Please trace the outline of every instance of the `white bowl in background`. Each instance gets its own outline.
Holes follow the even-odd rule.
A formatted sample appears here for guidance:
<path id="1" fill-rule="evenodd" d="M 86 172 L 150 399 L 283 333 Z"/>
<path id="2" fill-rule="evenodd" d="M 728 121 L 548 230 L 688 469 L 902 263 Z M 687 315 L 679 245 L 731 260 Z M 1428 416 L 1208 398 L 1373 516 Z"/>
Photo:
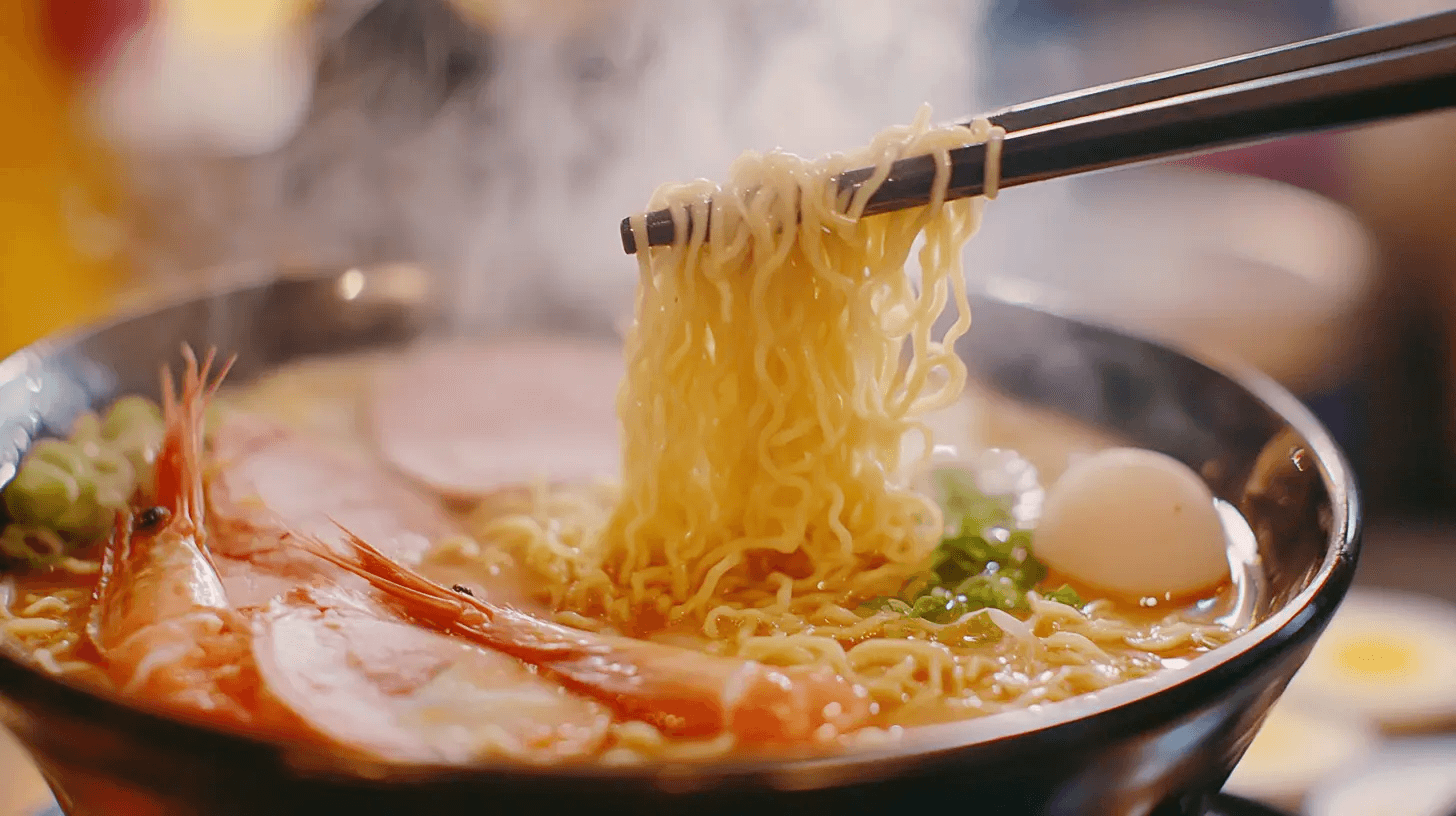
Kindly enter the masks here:
<path id="1" fill-rule="evenodd" d="M 1362 320 L 1376 258 L 1372 236 L 1348 210 L 1325 197 L 1286 184 L 1245 176 L 1177 167 L 1154 167 L 1104 174 L 1021 198 L 1011 189 L 988 210 L 984 234 L 970 252 L 971 282 L 994 296 L 1125 328 L 1204 355 L 1241 360 L 1257 367 L 1297 393 L 1319 394 L 1349 379 L 1365 333 Z"/>

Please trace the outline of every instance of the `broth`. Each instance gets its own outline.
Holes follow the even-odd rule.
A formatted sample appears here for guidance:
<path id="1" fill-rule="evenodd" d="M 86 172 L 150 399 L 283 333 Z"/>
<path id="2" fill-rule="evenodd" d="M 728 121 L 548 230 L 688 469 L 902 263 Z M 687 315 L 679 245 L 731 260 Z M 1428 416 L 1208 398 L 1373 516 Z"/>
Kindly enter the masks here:
<path id="1" fill-rule="evenodd" d="M 1065 699 L 1186 663 L 1189 658 L 1222 644 L 1247 625 L 1260 585 L 1252 534 L 1235 509 L 1221 501 L 1217 507 L 1227 530 L 1232 581 L 1198 598 L 1131 602 L 1105 597 L 1065 576 L 1048 575 L 1040 587 L 1068 583 L 1090 602 L 1079 608 L 1034 597 L 1023 612 L 996 615 L 997 638 L 986 638 L 980 617 L 934 625 L 886 612 L 844 614 L 858 598 L 834 607 L 783 601 L 777 607 L 723 606 L 701 624 L 650 617 L 627 632 L 603 610 L 573 599 L 568 588 L 581 571 L 582 552 L 604 524 L 616 495 L 610 473 L 596 483 L 556 483 L 536 473 L 521 473 L 519 484 L 468 500 L 435 494 L 415 483 L 409 489 L 443 507 L 461 534 L 432 540 L 415 566 L 436 583 L 490 596 L 506 574 L 521 585 L 521 607 L 577 629 L 681 647 L 693 653 L 754 660 L 771 665 L 828 666 L 870 689 L 871 714 L 860 727 L 817 746 L 816 751 L 863 747 L 898 738 L 906 727 L 986 715 Z M 371 434 L 371 387 L 383 375 L 411 365 L 417 351 L 301 361 L 220 395 L 220 417 L 256 415 L 347 458 L 387 472 Z M 4 576 L 3 630 L 43 669 L 110 686 L 85 633 L 98 564 L 74 559 L 64 568 Z M 962 446 L 1023 444 L 1052 468 L 1116 442 L 972 388 L 958 405 L 934 417 L 936 429 Z M 674 736 L 647 721 L 617 712 L 590 756 L 609 763 L 702 759 L 755 750 L 721 734 L 705 738 Z M 481 755 L 529 755 L 486 740 L 479 745 Z M 1002 453 L 1000 462 L 1025 463 L 1015 455 Z"/>

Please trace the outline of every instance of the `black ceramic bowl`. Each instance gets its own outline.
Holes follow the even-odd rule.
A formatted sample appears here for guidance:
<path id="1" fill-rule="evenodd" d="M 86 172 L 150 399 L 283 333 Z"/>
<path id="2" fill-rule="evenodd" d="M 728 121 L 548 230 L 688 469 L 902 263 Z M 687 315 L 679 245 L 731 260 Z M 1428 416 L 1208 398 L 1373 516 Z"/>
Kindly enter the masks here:
<path id="1" fill-rule="evenodd" d="M 1263 378 L 1220 370 L 1143 340 L 1005 302 L 981 301 L 964 348 L 979 381 L 1025 403 L 1049 407 L 1142 446 L 1168 452 L 1203 473 L 1217 495 L 1238 507 L 1252 525 L 1267 583 L 1251 631 L 1182 669 L 1046 707 L 924 730 L 893 750 L 808 761 L 633 769 L 418 768 L 407 772 L 346 760 L 309 749 L 271 744 L 171 719 L 49 677 L 12 650 L 0 650 L 0 720 L 26 744 L 69 812 L 182 813 L 507 812 L 808 813 L 907 813 L 1068 814 L 1203 814 L 1338 604 L 1353 576 L 1359 529 L 1358 503 L 1348 466 L 1325 432 L 1292 397 Z M 67 428 L 75 413 L 127 392 L 155 394 L 158 365 L 175 359 L 181 341 L 239 352 L 235 383 L 296 357 L 404 343 L 437 325 L 421 277 L 407 268 L 291 277 L 184 303 L 23 350 L 0 364 L 0 478 L 7 478 L 33 438 Z M 571 316 L 543 314 L 521 319 L 538 327 L 582 324 Z"/>

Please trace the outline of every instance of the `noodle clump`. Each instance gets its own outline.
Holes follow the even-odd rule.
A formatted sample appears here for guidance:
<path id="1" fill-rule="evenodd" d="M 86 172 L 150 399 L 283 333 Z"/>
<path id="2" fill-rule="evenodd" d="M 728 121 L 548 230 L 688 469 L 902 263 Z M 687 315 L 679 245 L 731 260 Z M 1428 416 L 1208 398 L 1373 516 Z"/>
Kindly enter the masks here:
<path id="1" fill-rule="evenodd" d="M 714 616 L 750 611 L 766 614 L 839 603 L 897 589 L 942 534 L 939 508 L 900 479 L 902 442 L 920 414 L 955 402 L 967 375 L 952 345 L 971 323 L 960 262 L 963 245 L 976 229 L 984 199 L 944 201 L 951 149 L 988 140 L 991 125 L 930 127 L 926 108 L 913 125 L 887 130 L 864 150 L 813 161 L 779 152 L 741 156 L 723 187 L 704 181 L 662 186 L 650 206 L 671 210 L 678 227 L 677 243 L 641 252 L 635 322 L 626 339 L 627 374 L 617 402 L 623 429 L 623 479 L 615 506 L 600 532 L 581 532 L 576 544 L 527 561 L 578 560 L 570 569 L 548 568 L 554 580 L 567 579 L 557 606 L 639 634 L 683 622 L 715 632 Z M 939 164 L 933 200 L 920 208 L 863 218 L 858 214 L 896 159 L 929 153 Z M 862 165 L 879 171 L 852 195 L 841 194 L 833 177 Z M 953 300 L 957 319 L 938 337 L 933 325 Z M 918 241 L 919 286 L 905 270 Z M 635 217 L 639 246 L 646 246 L 642 217 Z"/>
<path id="2" fill-rule="evenodd" d="M 887 573 L 902 572 L 924 557 L 941 532 L 935 503 L 895 481 L 904 438 L 921 412 L 950 405 L 961 393 L 967 372 L 952 346 L 971 322 L 959 259 L 977 224 L 981 200 L 944 201 L 950 149 L 987 140 L 991 127 L 928 127 L 926 109 L 915 124 L 883 132 L 865 151 L 815 162 L 782 153 L 748 154 L 736 161 L 724 188 L 701 182 L 661 187 L 650 206 L 670 209 L 685 240 L 641 253 L 635 326 L 626 339 L 627 376 L 618 404 L 624 432 L 623 492 L 603 536 L 604 566 L 616 595 L 606 609 L 614 623 L 657 612 L 671 621 L 702 622 L 714 606 L 757 608 L 775 600 L 774 584 L 796 595 L 829 587 L 863 596 Z M 858 215 L 894 160 L 918 154 L 934 154 L 939 164 L 933 202 L 920 208 L 867 218 Z M 833 180 L 839 173 L 865 164 L 879 170 L 849 201 Z M 931 329 L 952 298 L 958 319 L 940 338 Z M 922 279 L 918 291 L 905 268 L 917 238 Z M 639 246 L 646 246 L 642 216 L 636 217 Z"/>
<path id="3" fill-rule="evenodd" d="M 1000 138 L 991 125 L 932 127 L 924 108 L 913 124 L 883 132 L 866 150 L 810 161 L 781 153 L 745 154 L 721 188 L 705 181 L 662 186 L 649 205 L 673 213 L 677 243 L 640 252 L 636 320 L 626 339 L 627 376 L 617 398 L 624 453 L 621 485 L 538 485 L 488 498 L 471 514 L 469 526 L 486 550 L 503 550 L 535 572 L 561 623 L 668 641 L 779 665 L 822 664 L 861 683 L 899 724 L 968 716 L 1074 696 L 1157 670 L 1168 657 L 1210 648 L 1230 636 L 1218 623 L 1186 620 L 1175 614 L 1139 622 L 1125 620 L 1103 600 L 1079 609 L 1031 593 L 1022 618 L 998 610 L 943 623 L 860 606 L 869 597 L 897 594 L 946 533 L 939 506 L 908 483 L 918 463 L 901 461 L 907 435 L 922 435 L 922 458 L 934 447 L 923 415 L 959 400 L 968 374 L 953 345 L 970 325 L 961 249 L 977 228 L 985 198 L 945 201 L 950 149 Z M 864 206 L 895 160 L 929 153 L 939 167 L 931 202 L 919 208 L 860 218 Z M 878 170 L 852 197 L 838 190 L 836 175 L 862 165 Z M 483 550 L 470 542 L 468 554 L 437 550 L 438 558 L 480 562 Z M 647 247 L 643 216 L 633 220 L 638 247 Z M 918 248 L 918 281 L 906 267 Z M 999 636 L 983 637 L 988 620 Z M 953 302 L 954 318 L 940 321 Z"/>

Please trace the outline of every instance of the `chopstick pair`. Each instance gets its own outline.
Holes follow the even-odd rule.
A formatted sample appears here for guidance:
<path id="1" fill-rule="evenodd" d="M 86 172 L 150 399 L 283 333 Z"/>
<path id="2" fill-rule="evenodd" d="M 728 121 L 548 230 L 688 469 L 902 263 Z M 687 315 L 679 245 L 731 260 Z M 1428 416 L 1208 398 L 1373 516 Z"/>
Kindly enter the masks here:
<path id="1" fill-rule="evenodd" d="M 1456 106 L 1456 12 L 1452 10 L 1396 23 L 1363 28 L 1013 106 L 982 116 L 1006 131 L 1000 147 L 999 188 L 1142 162 L 1221 149 L 1242 144 Z M 931 155 L 899 159 L 867 203 L 865 216 L 927 204 L 936 169 Z M 981 194 L 986 176 L 986 144 L 950 150 L 951 174 L 947 196 L 951 200 Z M 645 231 L 650 246 L 671 245 L 676 231 L 669 211 L 648 212 Z M 855 188 L 871 176 L 873 167 L 844 172 L 836 179 L 842 190 Z M 629 219 L 621 221 L 623 250 L 632 255 L 638 250 Z"/>

